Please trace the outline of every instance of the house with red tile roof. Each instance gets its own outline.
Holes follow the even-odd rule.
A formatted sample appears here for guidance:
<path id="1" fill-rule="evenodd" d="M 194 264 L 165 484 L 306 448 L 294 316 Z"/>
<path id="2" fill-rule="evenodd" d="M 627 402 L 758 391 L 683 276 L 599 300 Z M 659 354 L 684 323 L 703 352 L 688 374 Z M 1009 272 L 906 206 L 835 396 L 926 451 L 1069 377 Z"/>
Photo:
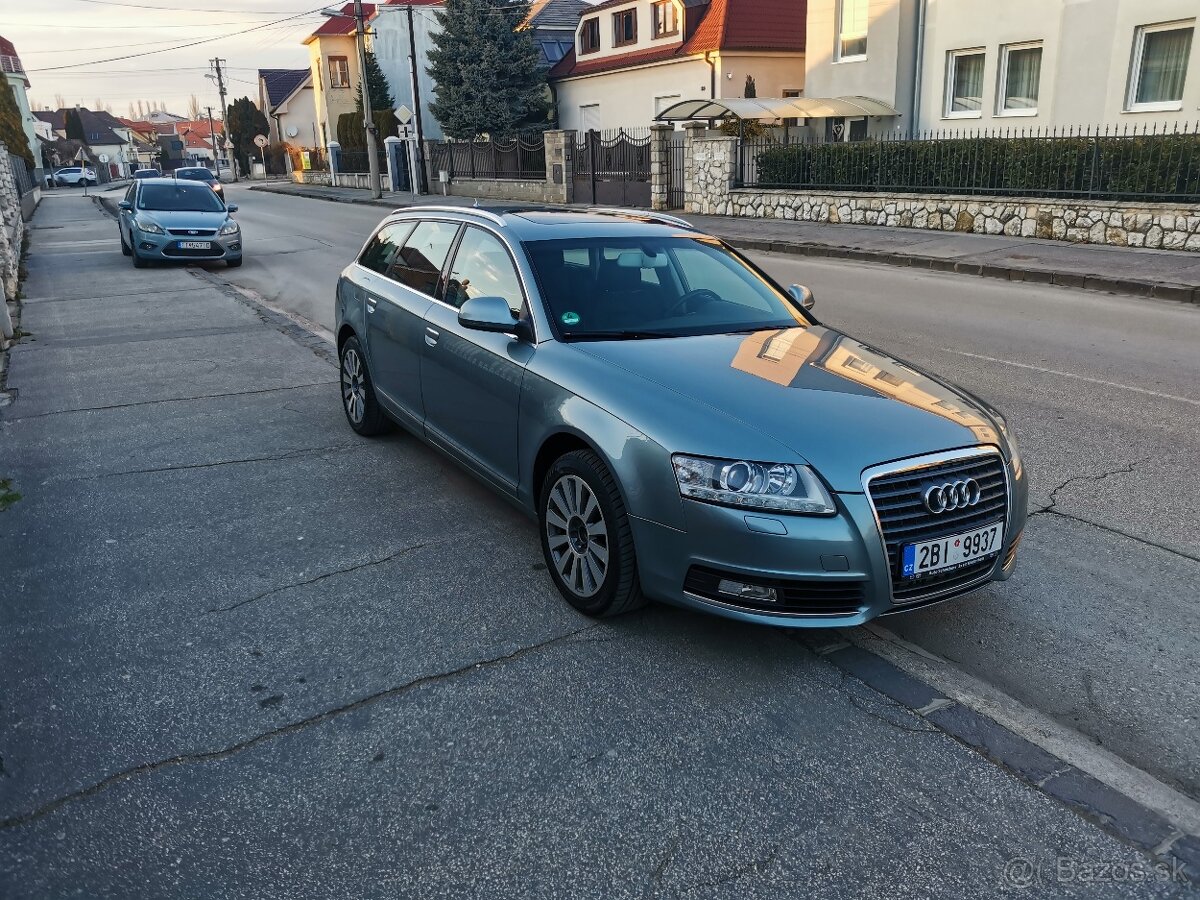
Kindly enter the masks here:
<path id="1" fill-rule="evenodd" d="M 649 126 L 660 111 L 682 100 L 744 98 L 751 80 L 756 97 L 794 97 L 803 95 L 805 72 L 806 0 L 606 0 L 581 12 L 573 47 L 548 73 L 557 98 L 560 127 L 578 130 Z"/>
<path id="2" fill-rule="evenodd" d="M 338 117 L 346 113 L 354 113 L 356 106 L 356 92 L 359 81 L 359 66 L 355 34 L 354 3 L 345 3 L 340 9 L 338 15 L 327 18 L 318 28 L 301 42 L 309 48 L 313 99 L 315 106 L 318 137 L 322 147 L 336 139 Z M 369 27 L 376 14 L 376 3 L 361 3 Z"/>

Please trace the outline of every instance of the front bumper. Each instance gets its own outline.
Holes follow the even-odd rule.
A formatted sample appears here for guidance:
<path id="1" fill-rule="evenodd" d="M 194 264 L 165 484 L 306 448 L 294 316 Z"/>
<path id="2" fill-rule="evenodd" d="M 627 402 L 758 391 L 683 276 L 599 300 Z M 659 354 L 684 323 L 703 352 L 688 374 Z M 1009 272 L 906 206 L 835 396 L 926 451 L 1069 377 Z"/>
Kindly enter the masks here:
<path id="1" fill-rule="evenodd" d="M 132 246 L 136 247 L 140 256 L 145 259 L 163 261 L 215 261 L 233 259 L 239 259 L 242 255 L 242 235 L 240 231 L 230 235 L 215 235 L 191 236 L 171 234 L 150 234 L 134 228 L 131 232 L 134 240 Z M 211 250 L 183 250 L 177 245 L 186 241 L 203 241 L 211 243 Z"/>
<path id="2" fill-rule="evenodd" d="M 893 574 L 875 514 L 866 492 L 836 494 L 838 513 L 827 517 L 792 515 L 732 508 L 683 499 L 684 531 L 641 518 L 631 519 L 642 585 L 647 595 L 670 603 L 744 621 L 784 627 L 844 627 L 860 625 L 879 616 L 919 608 L 971 592 L 990 582 L 1011 576 L 1027 510 L 1027 482 L 1022 471 L 1005 465 L 1009 496 L 1005 539 L 992 565 L 981 577 L 955 589 L 902 601 L 893 600 Z M 755 602 L 717 592 L 720 579 L 736 580 L 741 576 L 745 583 L 777 588 L 777 602 Z"/>

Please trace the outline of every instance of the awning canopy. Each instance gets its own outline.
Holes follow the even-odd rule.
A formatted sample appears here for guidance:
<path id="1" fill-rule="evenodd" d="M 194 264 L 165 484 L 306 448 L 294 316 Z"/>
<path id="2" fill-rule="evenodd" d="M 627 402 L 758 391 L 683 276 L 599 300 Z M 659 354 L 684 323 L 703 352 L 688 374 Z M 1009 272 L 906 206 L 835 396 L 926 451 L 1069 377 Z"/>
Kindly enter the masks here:
<path id="1" fill-rule="evenodd" d="M 741 119 L 771 120 L 786 118 L 814 118 L 867 116 L 878 117 L 901 115 L 896 109 L 878 100 L 861 96 L 847 96 L 834 98 L 735 98 L 716 100 L 705 99 L 682 101 L 667 108 L 654 118 L 658 121 L 681 121 L 725 118 L 731 116 Z"/>

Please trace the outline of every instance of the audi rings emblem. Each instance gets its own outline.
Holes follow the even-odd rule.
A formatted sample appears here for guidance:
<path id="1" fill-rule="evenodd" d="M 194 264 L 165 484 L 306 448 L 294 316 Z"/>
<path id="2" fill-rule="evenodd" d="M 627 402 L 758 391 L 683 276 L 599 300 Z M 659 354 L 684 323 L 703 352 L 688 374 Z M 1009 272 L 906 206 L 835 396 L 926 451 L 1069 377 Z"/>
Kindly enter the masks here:
<path id="1" fill-rule="evenodd" d="M 981 488 L 975 479 L 967 479 L 949 483 L 929 485 L 923 493 L 923 501 L 927 509 L 935 514 L 958 509 L 964 509 L 977 504 L 981 496 Z"/>

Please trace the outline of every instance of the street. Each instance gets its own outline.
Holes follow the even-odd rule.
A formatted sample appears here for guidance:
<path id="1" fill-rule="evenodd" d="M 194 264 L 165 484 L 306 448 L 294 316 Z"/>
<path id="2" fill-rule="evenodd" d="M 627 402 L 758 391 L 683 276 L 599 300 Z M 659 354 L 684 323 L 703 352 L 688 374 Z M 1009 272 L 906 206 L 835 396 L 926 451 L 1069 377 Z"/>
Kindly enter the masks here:
<path id="1" fill-rule="evenodd" d="M 1085 734 L 1129 761 L 1195 797 L 1200 795 L 1200 687 L 1194 638 L 1200 625 L 1200 482 L 1193 475 L 1200 448 L 1195 422 L 1200 411 L 1199 311 L 1191 307 L 1039 285 L 1018 285 L 949 274 L 771 254 L 750 254 L 782 284 L 804 283 L 815 291 L 820 319 L 953 380 L 1005 411 L 1015 426 L 1033 484 L 1032 509 L 1053 512 L 1034 515 L 1015 579 L 955 602 L 886 620 L 880 624 Z M 216 274 L 328 329 L 332 327 L 332 295 L 338 272 L 356 253 L 387 210 L 237 189 L 250 254 L 243 270 Z"/>
<path id="2" fill-rule="evenodd" d="M 244 232 L 245 267 L 132 269 L 118 249 L 115 224 L 92 201 L 65 192 L 45 198 L 34 220 L 22 328 L 8 376 L 14 402 L 0 410 L 0 472 L 22 496 L 0 515 L 6 617 L 0 640 L 0 896 L 11 897 L 856 897 L 1080 896 L 1192 897 L 1182 875 L 1113 880 L 1063 876 L 1060 859 L 1131 871 L 1163 860 L 1164 833 L 1143 839 L 1084 803 L 1066 804 L 1038 788 L 1066 772 L 1050 762 L 1036 777 L 990 759 L 930 723 L 928 698 L 906 704 L 846 672 L 857 652 L 835 633 L 807 637 L 657 606 L 599 623 L 572 612 L 545 577 L 534 525 L 440 455 L 404 433 L 366 442 L 345 426 L 329 347 L 227 285 L 326 330 L 332 326 L 332 285 L 386 210 L 251 191 L 230 186 Z M 1033 480 L 1032 514 L 1014 579 L 933 608 L 880 620 L 872 632 L 912 643 L 1177 790 L 1186 812 L 1200 795 L 1198 634 L 1200 584 L 1199 357 L 1200 309 L 1170 303 L 849 262 L 752 254 L 776 279 L 813 288 L 818 318 L 963 385 L 1008 413 Z"/>

